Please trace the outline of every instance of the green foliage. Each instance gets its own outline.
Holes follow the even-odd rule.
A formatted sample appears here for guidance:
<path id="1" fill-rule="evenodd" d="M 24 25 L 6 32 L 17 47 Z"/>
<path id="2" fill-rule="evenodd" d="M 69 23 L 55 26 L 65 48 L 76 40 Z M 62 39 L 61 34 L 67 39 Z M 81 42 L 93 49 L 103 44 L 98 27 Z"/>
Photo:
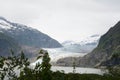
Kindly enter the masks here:
<path id="1" fill-rule="evenodd" d="M 7 76 L 8 80 L 52 80 L 52 71 L 50 70 L 51 68 L 51 66 L 49 62 L 50 62 L 50 59 L 47 51 L 41 50 L 40 49 L 40 54 L 39 52 L 40 56 L 36 59 L 42 58 L 42 63 L 40 64 L 41 63 L 37 63 L 35 67 L 33 68 L 34 69 L 30 68 L 30 63 L 28 59 L 28 57 L 27 59 L 22 51 L 21 54 L 16 56 L 15 54 L 14 56 L 14 53 L 11 49 L 11 56 L 7 57 L 0 57 L 0 80 L 4 80 L 5 76 L 6 78 Z M 15 71 L 16 70 L 20 71 L 20 75 L 17 75 Z M 42 56 L 40 55 L 42 54 Z"/>
<path id="2" fill-rule="evenodd" d="M 120 77 L 120 65 L 112 67 L 108 67 L 109 73 L 111 75 L 116 77 Z"/>
<path id="3" fill-rule="evenodd" d="M 112 60 L 114 58 L 120 58 L 120 46 L 118 46 L 114 51 L 112 57 L 111 56 Z"/>
<path id="4" fill-rule="evenodd" d="M 119 70 L 120 71 L 120 68 L 120 67 L 116 68 L 113 71 L 112 67 L 109 71 L 110 73 L 110 75 L 105 75 L 89 74 L 85 74 L 71 73 L 65 74 L 64 71 L 59 71 L 53 72 L 49 69 L 51 69 L 50 58 L 48 52 L 44 50 L 40 50 L 39 55 L 37 59 L 43 58 L 42 59 L 42 63 L 37 63 L 34 68 L 32 68 L 30 67 L 30 63 L 28 59 L 28 57 L 27 59 L 22 51 L 21 54 L 16 56 L 12 50 L 11 51 L 11 56 L 7 57 L 2 57 L 1 55 L 0 60 L 0 80 L 4 80 L 6 76 L 7 78 L 7 80 L 120 80 L 120 72 L 117 71 Z M 16 74 L 15 70 L 21 71 L 19 73 L 19 74 L 20 75 Z M 73 69 L 75 69 L 75 64 L 73 61 Z M 116 71 L 117 73 L 115 73 Z"/>
<path id="5" fill-rule="evenodd" d="M 52 80 L 52 73 L 51 75 L 52 71 L 50 70 L 51 68 L 51 64 L 48 62 L 50 62 L 50 58 L 47 51 L 43 50 L 40 50 L 39 54 L 41 55 L 37 57 L 39 58 L 36 59 L 38 59 L 42 57 L 41 69 L 41 73 L 42 79 L 40 80 Z"/>

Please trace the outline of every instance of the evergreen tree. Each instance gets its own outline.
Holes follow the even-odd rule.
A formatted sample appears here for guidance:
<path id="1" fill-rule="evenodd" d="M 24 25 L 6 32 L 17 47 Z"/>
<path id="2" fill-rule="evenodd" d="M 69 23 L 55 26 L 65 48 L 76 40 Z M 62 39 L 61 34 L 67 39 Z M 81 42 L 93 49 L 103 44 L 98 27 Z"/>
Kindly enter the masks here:
<path id="1" fill-rule="evenodd" d="M 41 72 L 42 76 L 42 80 L 52 80 L 52 71 L 49 69 L 51 69 L 50 58 L 47 51 L 46 51 L 42 49 L 41 48 L 40 53 L 39 51 L 40 56 L 38 56 L 38 59 L 42 57 L 41 70 L 42 74 Z"/>

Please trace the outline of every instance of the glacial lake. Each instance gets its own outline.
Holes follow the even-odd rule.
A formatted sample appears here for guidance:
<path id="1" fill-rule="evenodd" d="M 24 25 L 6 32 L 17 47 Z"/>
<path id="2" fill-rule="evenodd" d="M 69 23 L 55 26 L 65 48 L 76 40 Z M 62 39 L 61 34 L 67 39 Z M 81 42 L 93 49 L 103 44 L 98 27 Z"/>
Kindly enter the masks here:
<path id="1" fill-rule="evenodd" d="M 76 67 L 76 73 L 85 74 L 97 74 L 102 75 L 106 72 L 104 70 L 93 68 L 86 68 L 80 67 Z M 50 69 L 53 71 L 62 71 L 62 70 L 66 73 L 72 73 L 73 71 L 73 67 L 68 67 L 58 66 L 54 66 Z"/>
<path id="2" fill-rule="evenodd" d="M 88 68 L 80 67 L 76 67 L 75 72 L 75 73 L 86 74 L 97 74 L 102 75 L 107 71 L 99 69 L 95 68 Z M 73 73 L 73 67 L 69 67 L 59 66 L 52 66 L 51 69 L 53 72 L 59 71 L 62 72 L 64 71 L 64 73 Z M 32 68 L 36 65 L 31 65 L 31 69 Z"/>

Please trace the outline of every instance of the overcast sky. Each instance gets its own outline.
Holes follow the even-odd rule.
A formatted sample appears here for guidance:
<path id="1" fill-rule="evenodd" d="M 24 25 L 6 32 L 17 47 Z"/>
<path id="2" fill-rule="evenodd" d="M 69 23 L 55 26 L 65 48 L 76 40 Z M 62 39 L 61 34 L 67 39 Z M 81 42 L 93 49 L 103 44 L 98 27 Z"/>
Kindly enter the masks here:
<path id="1" fill-rule="evenodd" d="M 47 34 L 53 38 L 61 42 L 67 40 L 75 40 L 79 41 L 81 38 L 95 34 L 104 34 L 106 31 L 120 20 L 120 0 L 0 0 L 0 16 L 2 16 L 6 18 L 11 21 L 24 24 L 30 26 L 39 30 L 42 32 Z"/>

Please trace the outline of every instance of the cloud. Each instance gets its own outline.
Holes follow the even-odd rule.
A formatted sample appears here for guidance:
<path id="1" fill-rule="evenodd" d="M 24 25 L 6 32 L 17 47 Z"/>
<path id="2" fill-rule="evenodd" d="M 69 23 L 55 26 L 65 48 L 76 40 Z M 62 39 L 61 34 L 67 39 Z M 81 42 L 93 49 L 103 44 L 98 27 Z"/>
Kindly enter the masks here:
<path id="1" fill-rule="evenodd" d="M 103 34 L 120 19 L 120 6 L 119 4 L 120 0 L 0 0 L 0 15 L 7 18 L 8 20 L 12 20 L 12 21 L 28 25 L 29 26 L 36 28 L 45 33 L 60 41 L 63 41 L 68 39 L 75 40 L 79 40 L 81 36 L 82 37 L 94 34 Z"/>

